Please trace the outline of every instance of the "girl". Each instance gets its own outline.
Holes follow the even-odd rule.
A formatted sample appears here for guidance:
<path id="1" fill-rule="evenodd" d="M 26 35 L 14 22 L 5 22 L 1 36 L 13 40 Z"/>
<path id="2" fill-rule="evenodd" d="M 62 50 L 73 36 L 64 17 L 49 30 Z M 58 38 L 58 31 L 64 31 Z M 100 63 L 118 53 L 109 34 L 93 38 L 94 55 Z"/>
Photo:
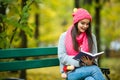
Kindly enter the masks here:
<path id="1" fill-rule="evenodd" d="M 73 15 L 73 23 L 72 25 L 66 32 L 62 33 L 59 39 L 58 48 L 58 56 L 60 63 L 60 67 L 61 73 L 64 73 L 63 69 L 64 65 L 72 65 L 76 68 L 74 70 L 67 72 L 67 80 L 105 80 L 105 78 L 104 78 L 102 73 L 98 66 L 95 64 L 97 64 L 96 60 L 92 59 L 92 60 L 87 57 L 88 56 L 83 56 L 81 59 L 81 61 L 74 60 L 73 57 L 81 51 L 81 48 L 83 51 L 90 52 L 93 54 L 97 53 L 97 48 L 95 35 L 91 32 L 91 26 L 92 18 L 89 12 L 86 10 L 82 8 L 78 8 L 80 9 L 75 9 Z"/>

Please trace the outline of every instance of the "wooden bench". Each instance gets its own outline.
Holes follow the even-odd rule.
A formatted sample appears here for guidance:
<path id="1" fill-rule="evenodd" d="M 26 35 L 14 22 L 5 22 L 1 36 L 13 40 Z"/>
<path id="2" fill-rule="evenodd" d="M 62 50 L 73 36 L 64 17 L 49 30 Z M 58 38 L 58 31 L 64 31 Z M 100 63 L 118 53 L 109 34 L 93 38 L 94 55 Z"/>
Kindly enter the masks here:
<path id="1" fill-rule="evenodd" d="M 59 66 L 59 61 L 57 57 L 57 47 L 46 47 L 44 48 L 18 48 L 10 49 L 0 50 L 0 72 L 5 71 L 10 71 L 23 70 L 27 69 L 40 68 L 46 67 Z M 109 69 L 105 68 L 101 68 L 101 69 L 103 73 L 104 74 L 105 74 L 108 79 L 109 80 L 110 80 L 109 76 L 107 75 L 111 73 L 110 72 Z M 16 58 L 27 58 L 23 60 L 16 60 Z M 11 61 L 5 61 L 5 59 L 14 59 Z M 34 58 L 32 58 L 32 59 L 28 57 L 36 57 Z M 39 58 L 35 58 L 37 57 L 41 57 Z M 51 56 L 56 55 L 53 57 Z"/>

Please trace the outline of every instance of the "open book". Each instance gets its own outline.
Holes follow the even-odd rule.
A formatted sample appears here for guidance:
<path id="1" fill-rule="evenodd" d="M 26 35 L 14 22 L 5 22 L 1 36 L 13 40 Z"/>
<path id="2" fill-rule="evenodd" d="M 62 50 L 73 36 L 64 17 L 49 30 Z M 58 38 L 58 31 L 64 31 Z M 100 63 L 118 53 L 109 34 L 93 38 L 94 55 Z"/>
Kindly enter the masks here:
<path id="1" fill-rule="evenodd" d="M 90 57 L 89 58 L 89 59 L 93 59 L 94 57 L 94 59 L 98 57 L 99 56 L 105 52 L 101 52 L 94 54 L 88 52 L 82 51 L 80 52 L 74 57 L 72 58 L 79 61 L 80 61 L 81 57 L 86 56 Z"/>

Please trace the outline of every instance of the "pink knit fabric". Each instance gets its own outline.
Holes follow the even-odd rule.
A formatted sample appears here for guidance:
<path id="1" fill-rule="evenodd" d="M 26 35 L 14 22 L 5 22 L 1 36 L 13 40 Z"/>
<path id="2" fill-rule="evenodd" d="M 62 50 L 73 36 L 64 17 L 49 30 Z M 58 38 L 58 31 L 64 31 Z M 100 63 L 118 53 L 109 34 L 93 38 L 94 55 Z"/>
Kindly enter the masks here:
<path id="1" fill-rule="evenodd" d="M 73 24 L 74 24 L 83 19 L 90 19 L 88 20 L 92 21 L 92 18 L 88 11 L 82 8 L 78 8 L 77 11 L 72 14 L 73 18 Z"/>
<path id="2" fill-rule="evenodd" d="M 78 54 L 78 52 L 74 50 L 72 42 L 71 31 L 73 27 L 70 27 L 67 32 L 66 35 L 65 41 L 66 51 L 68 55 L 73 56 L 77 54 Z M 77 35 L 76 39 L 80 47 L 81 48 L 83 49 L 81 50 L 88 52 L 89 50 L 88 45 L 88 41 L 87 37 L 86 32 L 81 33 L 78 37 Z"/>

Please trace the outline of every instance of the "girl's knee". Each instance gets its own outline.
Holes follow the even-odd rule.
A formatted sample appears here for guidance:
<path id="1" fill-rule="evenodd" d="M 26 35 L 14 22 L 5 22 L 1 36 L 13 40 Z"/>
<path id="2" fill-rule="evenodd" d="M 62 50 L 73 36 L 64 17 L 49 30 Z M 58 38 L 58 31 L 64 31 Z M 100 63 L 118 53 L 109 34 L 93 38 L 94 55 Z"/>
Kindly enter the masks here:
<path id="1" fill-rule="evenodd" d="M 95 70 L 99 70 L 101 69 L 97 66 L 95 65 L 91 66 L 94 68 L 91 69 Z"/>
<path id="2" fill-rule="evenodd" d="M 92 66 L 92 69 L 91 69 L 93 73 L 97 72 L 101 73 L 101 71 L 99 67 L 97 66 Z"/>
<path id="3" fill-rule="evenodd" d="M 87 77 L 83 80 L 95 80 L 93 77 L 89 76 L 90 77 Z"/>

